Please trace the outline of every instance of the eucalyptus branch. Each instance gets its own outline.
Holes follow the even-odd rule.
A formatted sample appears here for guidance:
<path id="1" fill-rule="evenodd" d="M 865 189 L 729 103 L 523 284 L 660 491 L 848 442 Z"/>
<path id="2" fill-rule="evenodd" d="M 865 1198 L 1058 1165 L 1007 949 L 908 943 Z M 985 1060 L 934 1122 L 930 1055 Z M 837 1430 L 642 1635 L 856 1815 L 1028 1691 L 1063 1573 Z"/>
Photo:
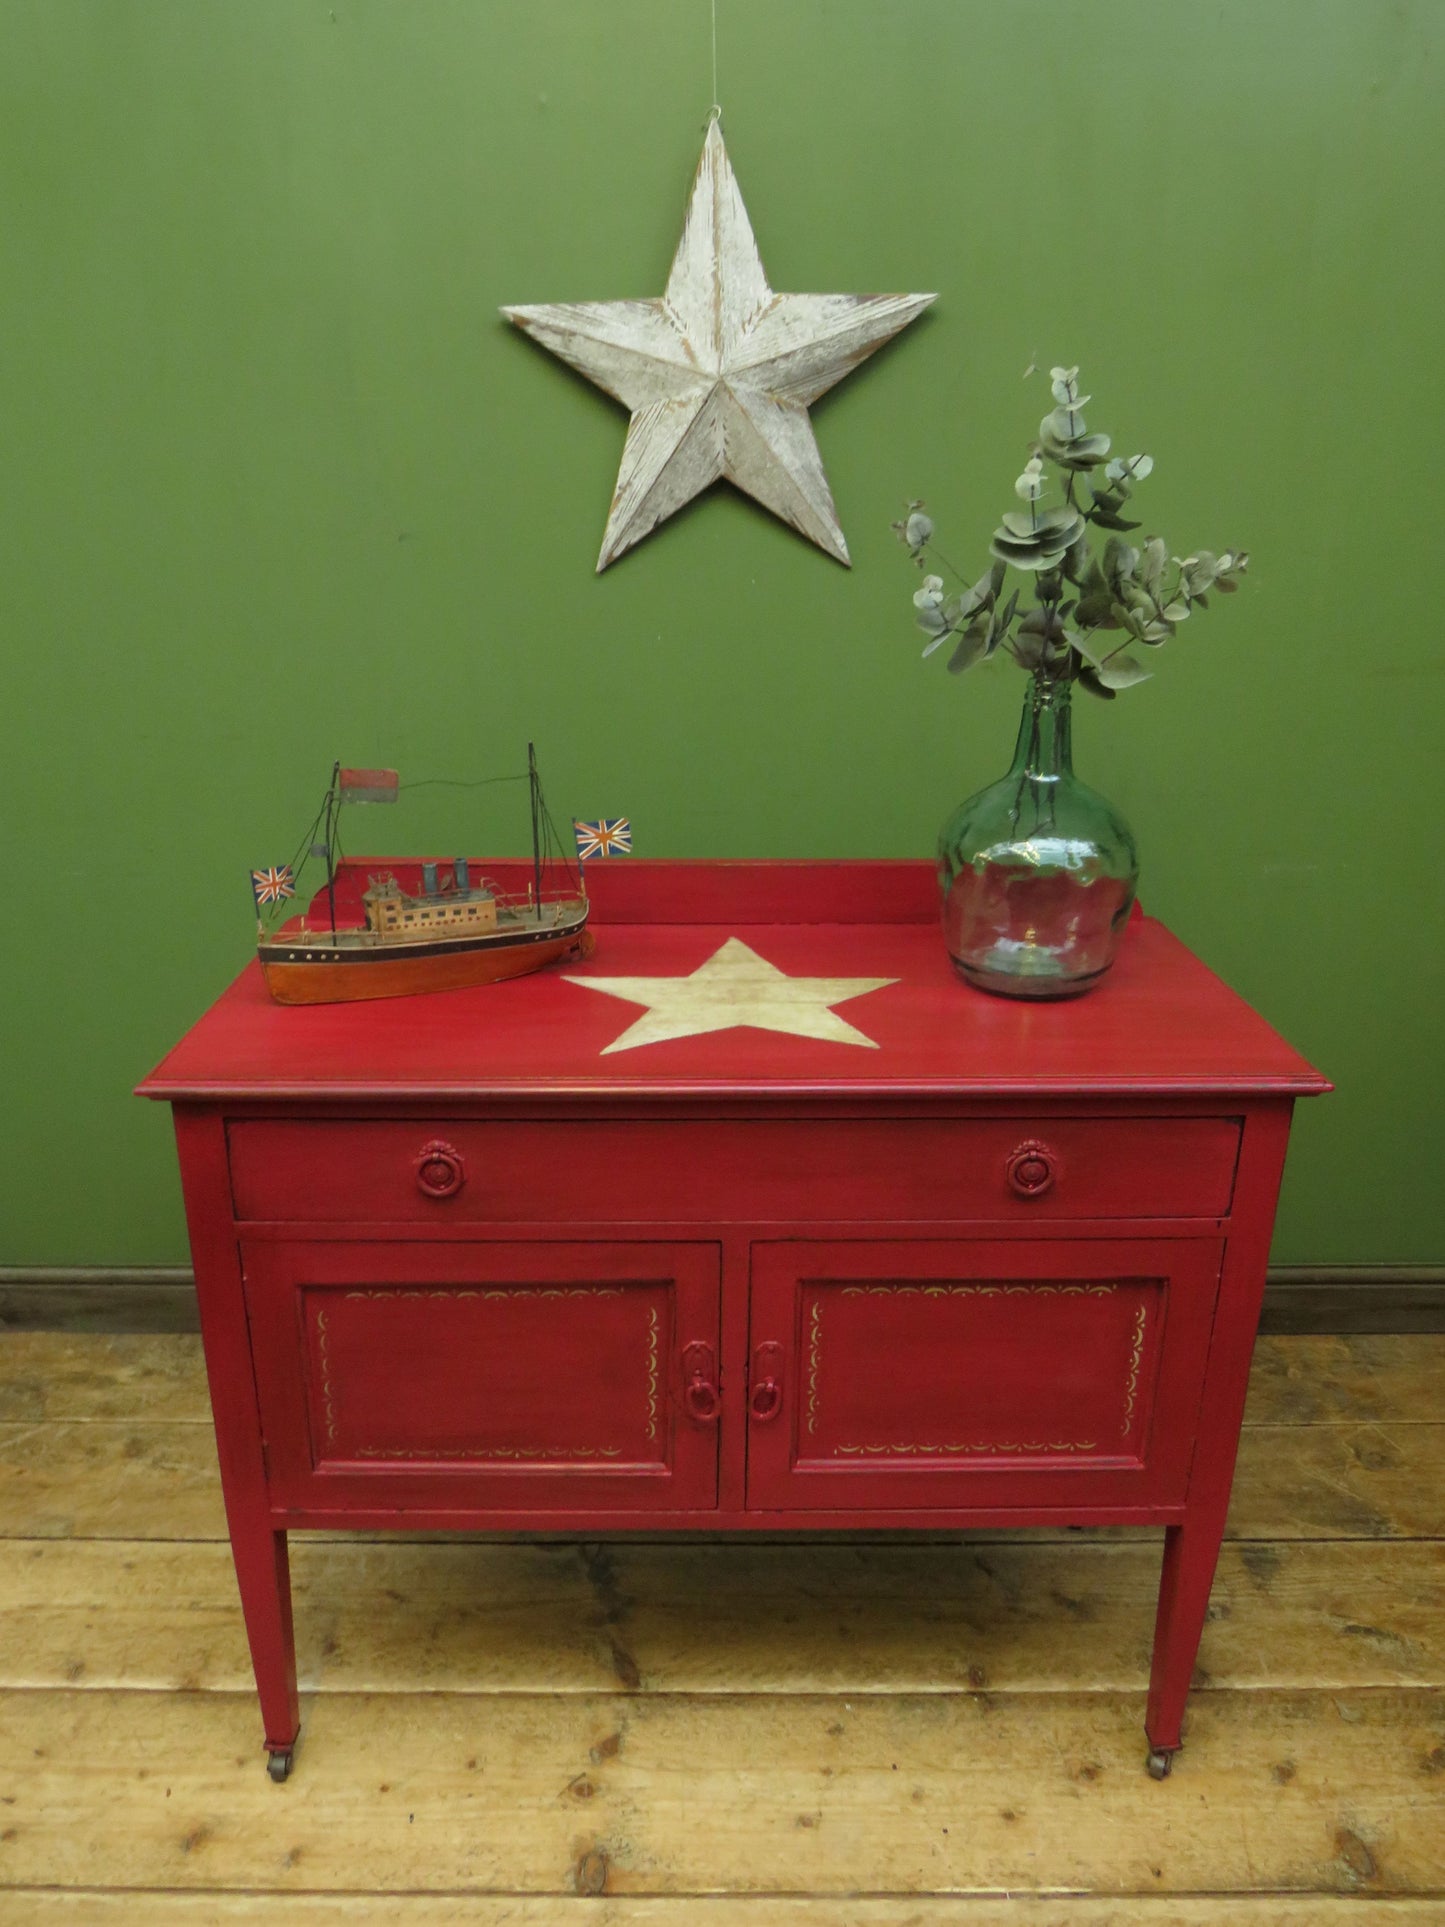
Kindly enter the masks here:
<path id="1" fill-rule="evenodd" d="M 1109 459 L 1110 437 L 1088 433 L 1076 368 L 1054 367 L 1050 374 L 1053 407 L 1042 423 L 1014 492 L 1028 509 L 1006 511 L 988 544 L 993 567 L 959 597 L 944 598 L 942 578 L 929 574 L 913 599 L 918 626 L 930 637 L 925 656 L 952 640 L 948 669 L 957 674 L 1005 649 L 1022 668 L 1053 681 L 1080 681 L 1093 693 L 1107 697 L 1153 674 L 1130 649 L 1161 647 L 1196 609 L 1207 609 L 1210 589 L 1232 593 L 1249 565 L 1246 551 L 1200 552 L 1172 558 L 1162 537 L 1151 536 L 1137 549 L 1121 538 L 1140 526 L 1122 513 L 1136 486 L 1153 472 L 1148 454 Z M 905 519 L 893 525 L 918 567 L 934 556 L 960 583 L 968 578 L 933 545 L 933 524 L 921 501 L 912 501 Z M 1020 594 L 1016 590 L 1000 612 L 998 603 L 1010 567 L 1033 579 L 1034 604 L 1012 632 Z M 1118 645 L 1099 655 L 1090 640 L 1099 630 L 1124 632 Z M 1089 479 L 1090 506 L 1080 503 L 1076 483 L 1102 469 L 1101 483 Z M 1090 528 L 1110 531 L 1100 554 L 1089 543 Z M 1165 561 L 1173 561 L 1174 577 L 1166 586 Z M 1058 490 L 1059 506 L 1045 502 L 1050 490 Z M 1066 608 L 1074 612 L 1075 629 L 1069 629 Z"/>

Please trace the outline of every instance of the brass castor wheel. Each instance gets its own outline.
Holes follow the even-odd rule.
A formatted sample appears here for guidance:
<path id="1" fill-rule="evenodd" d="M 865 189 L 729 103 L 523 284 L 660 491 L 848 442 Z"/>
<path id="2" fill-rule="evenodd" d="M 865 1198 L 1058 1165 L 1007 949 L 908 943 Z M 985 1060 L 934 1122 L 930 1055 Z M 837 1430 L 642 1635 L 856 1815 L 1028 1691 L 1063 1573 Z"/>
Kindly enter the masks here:
<path id="1" fill-rule="evenodd" d="M 1161 1781 L 1170 1775 L 1175 1749 L 1167 1749 L 1151 1748 L 1146 1759 L 1146 1768 L 1150 1777 L 1157 1781 Z"/>
<path id="2" fill-rule="evenodd" d="M 293 1749 L 288 1747 L 284 1749 L 272 1749 L 268 1755 L 267 1771 L 271 1780 L 278 1783 L 286 1781 L 291 1771 L 293 1762 Z"/>

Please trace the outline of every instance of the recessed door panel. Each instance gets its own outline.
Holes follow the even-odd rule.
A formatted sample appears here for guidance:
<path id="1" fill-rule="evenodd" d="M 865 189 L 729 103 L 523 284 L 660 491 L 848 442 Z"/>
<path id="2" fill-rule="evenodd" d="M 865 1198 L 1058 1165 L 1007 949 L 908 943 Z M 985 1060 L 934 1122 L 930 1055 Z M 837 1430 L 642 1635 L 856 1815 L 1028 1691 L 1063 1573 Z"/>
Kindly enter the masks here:
<path id="1" fill-rule="evenodd" d="M 1183 1497 L 1222 1250 L 1217 1240 L 1073 1241 L 1036 1243 L 760 1244 L 753 1248 L 748 1502 L 809 1508 L 1171 1503 Z"/>
<path id="2" fill-rule="evenodd" d="M 273 1494 L 287 1504 L 361 1503 L 556 1509 L 578 1506 L 707 1507 L 716 1501 L 717 1425 L 708 1390 L 718 1328 L 718 1254 L 710 1246 L 299 1243 L 250 1245 L 244 1255 L 248 1299 L 260 1366 L 262 1410 Z"/>

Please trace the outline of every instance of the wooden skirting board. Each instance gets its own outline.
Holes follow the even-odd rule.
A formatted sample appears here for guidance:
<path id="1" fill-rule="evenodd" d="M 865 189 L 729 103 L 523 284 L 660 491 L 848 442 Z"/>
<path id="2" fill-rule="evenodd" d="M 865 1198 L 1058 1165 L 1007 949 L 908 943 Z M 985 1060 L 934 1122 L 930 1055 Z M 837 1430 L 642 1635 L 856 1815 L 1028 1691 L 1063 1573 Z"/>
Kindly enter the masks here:
<path id="1" fill-rule="evenodd" d="M 43 1330 L 127 1334 L 190 1332 L 198 1329 L 192 1275 L 188 1267 L 0 1267 L 0 1329 Z M 1355 1266 L 1284 1266 L 1271 1268 L 1260 1330 L 1271 1334 L 1445 1333 L 1445 1265 L 1359 1265 Z"/>

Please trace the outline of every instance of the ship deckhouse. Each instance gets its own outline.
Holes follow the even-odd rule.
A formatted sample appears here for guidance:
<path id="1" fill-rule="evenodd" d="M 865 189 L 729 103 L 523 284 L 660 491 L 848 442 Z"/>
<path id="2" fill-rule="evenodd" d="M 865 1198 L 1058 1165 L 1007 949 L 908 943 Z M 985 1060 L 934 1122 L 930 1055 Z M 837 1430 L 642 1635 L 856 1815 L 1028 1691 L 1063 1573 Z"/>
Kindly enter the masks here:
<path id="1" fill-rule="evenodd" d="M 392 875 L 374 878 L 363 898 L 369 929 L 392 942 L 424 941 L 497 929 L 498 907 L 493 890 L 484 882 L 471 885 L 466 858 L 458 858 L 439 875 L 438 863 L 423 863 L 423 891 L 415 896 L 404 892 Z"/>

